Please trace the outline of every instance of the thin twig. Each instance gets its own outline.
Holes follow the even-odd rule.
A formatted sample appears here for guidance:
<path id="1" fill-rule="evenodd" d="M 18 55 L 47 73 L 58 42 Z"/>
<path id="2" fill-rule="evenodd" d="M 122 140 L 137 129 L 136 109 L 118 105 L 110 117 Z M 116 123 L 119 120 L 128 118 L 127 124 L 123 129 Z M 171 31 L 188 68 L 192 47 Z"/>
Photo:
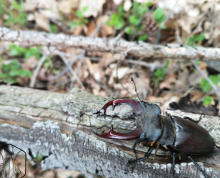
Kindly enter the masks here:
<path id="1" fill-rule="evenodd" d="M 149 67 L 151 71 L 154 71 L 155 69 L 162 68 L 165 66 L 162 64 L 148 63 L 143 61 L 129 60 L 125 60 L 126 62 L 134 64 L 141 65 L 147 67 Z"/>
<path id="2" fill-rule="evenodd" d="M 36 69 L 35 69 L 31 79 L 30 85 L 29 86 L 33 88 L 35 85 L 36 79 L 41 67 L 42 67 L 42 66 L 46 59 L 49 55 L 50 54 L 44 54 L 41 58 L 37 65 Z"/>
<path id="3" fill-rule="evenodd" d="M 66 58 L 63 54 L 58 51 L 55 51 L 55 55 L 56 53 L 63 61 L 68 68 L 68 69 L 73 76 L 74 77 L 73 80 L 73 82 L 76 78 L 76 80 L 80 86 L 84 88 L 83 84 L 82 83 L 77 75 L 68 62 Z"/>
<path id="4" fill-rule="evenodd" d="M 98 25 L 94 31 L 91 35 L 90 37 L 94 38 L 95 36 L 98 32 L 106 23 L 110 18 L 109 16 L 108 18 Z"/>
<path id="5" fill-rule="evenodd" d="M 214 89 L 215 93 L 218 97 L 219 99 L 220 97 L 218 86 L 217 88 L 216 86 L 210 79 L 202 70 L 196 63 L 196 61 L 192 60 L 192 62 L 196 68 L 203 76 L 209 83 L 212 87 Z"/>
<path id="6" fill-rule="evenodd" d="M 57 79 L 64 75 L 67 71 L 68 73 L 69 68 L 68 70 L 68 67 L 65 67 L 65 69 L 51 79 L 50 82 L 52 82 Z M 68 65 L 72 66 L 78 59 L 78 57 L 75 57 L 75 59 L 69 62 L 71 63 Z"/>

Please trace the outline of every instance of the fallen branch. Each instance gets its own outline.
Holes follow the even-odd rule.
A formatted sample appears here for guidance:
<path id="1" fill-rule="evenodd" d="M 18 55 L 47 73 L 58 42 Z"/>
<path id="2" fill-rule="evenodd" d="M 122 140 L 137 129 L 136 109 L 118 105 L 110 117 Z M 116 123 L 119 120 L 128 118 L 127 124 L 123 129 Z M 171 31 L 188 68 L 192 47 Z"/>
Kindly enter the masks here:
<path id="1" fill-rule="evenodd" d="M 61 48 L 66 48 L 70 47 L 81 48 L 90 51 L 109 52 L 120 53 L 128 51 L 128 54 L 138 57 L 155 58 L 170 58 L 174 59 L 197 60 L 220 60 L 220 48 L 191 47 L 182 47 L 177 44 L 168 44 L 167 46 L 159 45 L 155 45 L 147 43 L 141 42 L 138 43 L 134 42 L 130 42 L 122 40 L 109 39 L 95 38 L 95 39 L 87 37 L 77 36 L 73 36 L 62 34 L 52 34 L 43 32 L 29 31 L 15 31 L 4 27 L 0 27 L 0 40 L 3 41 L 17 42 L 20 45 L 29 47 L 30 46 L 37 46 L 41 45 L 46 46 L 55 46 Z"/>
<path id="2" fill-rule="evenodd" d="M 74 88 L 70 95 L 65 94 L 12 86 L 0 85 L 0 142 L 6 142 L 14 145 L 20 148 L 36 157 L 37 153 L 47 157 L 41 163 L 42 169 L 62 168 L 65 169 L 82 171 L 88 177 L 94 177 L 93 174 L 97 174 L 106 177 L 153 177 L 164 178 L 171 177 L 171 168 L 172 158 L 165 159 L 168 153 L 159 149 L 154 160 L 152 155 L 145 162 L 138 163 L 132 174 L 127 165 L 128 160 L 134 158 L 134 154 L 132 150 L 133 141 L 124 141 L 98 138 L 91 133 L 91 129 L 101 132 L 102 130 L 109 131 L 112 124 L 116 132 L 126 132 L 133 129 L 133 120 L 131 119 L 132 111 L 130 107 L 123 105 L 116 107 L 114 111 L 108 110 L 109 117 L 97 116 L 92 113 L 101 108 L 108 100 L 101 97 L 90 94 L 86 91 Z M 216 149 L 213 154 L 206 156 L 195 156 L 194 159 L 205 168 L 206 173 L 211 177 L 220 177 L 220 151 Z M 182 159 L 175 166 L 176 173 L 174 177 L 201 177 L 201 172 L 196 169 L 193 163 L 187 163 L 182 154 Z M 220 122 L 218 117 L 206 116 L 202 116 L 202 120 L 200 124 L 208 130 L 215 140 L 218 145 L 220 145 Z M 169 113 L 180 116 L 185 115 L 196 120 L 201 116 L 179 112 L 168 111 Z M 148 148 L 140 144 L 138 157 L 143 157 Z M 29 161 L 32 158 L 27 154 Z"/>

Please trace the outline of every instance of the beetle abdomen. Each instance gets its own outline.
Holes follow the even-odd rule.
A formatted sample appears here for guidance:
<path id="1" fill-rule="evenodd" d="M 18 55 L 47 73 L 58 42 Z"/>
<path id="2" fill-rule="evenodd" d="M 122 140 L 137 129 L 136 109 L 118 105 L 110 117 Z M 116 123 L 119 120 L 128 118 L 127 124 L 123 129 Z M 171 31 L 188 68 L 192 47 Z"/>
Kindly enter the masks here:
<path id="1" fill-rule="evenodd" d="M 214 141 L 212 137 L 210 136 L 209 132 L 202 127 L 195 123 L 191 121 L 175 116 L 173 116 L 173 119 L 176 125 L 176 140 L 174 144 L 174 148 L 175 147 L 181 152 L 194 155 L 203 155 L 208 154 L 212 152 L 214 148 Z"/>

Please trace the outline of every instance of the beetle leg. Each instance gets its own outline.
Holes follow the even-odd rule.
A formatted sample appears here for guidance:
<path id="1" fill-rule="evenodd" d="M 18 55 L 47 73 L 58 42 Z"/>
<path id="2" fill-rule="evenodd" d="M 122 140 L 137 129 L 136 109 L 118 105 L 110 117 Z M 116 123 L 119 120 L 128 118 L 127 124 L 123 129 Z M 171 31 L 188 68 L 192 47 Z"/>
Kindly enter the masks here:
<path id="1" fill-rule="evenodd" d="M 142 131 L 141 127 L 138 127 L 134 130 L 128 133 L 117 133 L 113 131 L 113 125 L 108 133 L 100 134 L 99 134 L 92 130 L 93 133 L 100 137 L 110 139 L 125 140 L 134 140 L 140 138 L 140 136 L 142 132 Z"/>
<path id="2" fill-rule="evenodd" d="M 136 141 L 132 148 L 134 153 L 135 153 L 135 160 L 137 160 L 138 151 L 139 145 L 144 139 L 140 139 L 136 140 Z M 132 167 L 131 171 L 133 174 L 134 169 L 136 164 L 135 163 Z M 138 143 L 137 151 L 135 148 Z M 128 162 L 129 162 L 129 161 L 128 160 Z"/>
<path id="3" fill-rule="evenodd" d="M 203 174 L 206 178 L 208 178 L 207 173 L 206 175 L 205 171 L 203 171 L 201 167 L 194 161 L 190 155 L 188 155 L 188 157 L 194 164 Z"/>
<path id="4" fill-rule="evenodd" d="M 173 160 L 171 170 L 172 168 L 172 173 L 174 178 L 174 172 L 175 174 L 174 170 L 175 166 L 175 151 L 173 151 L 172 147 L 168 146 L 167 145 L 167 149 L 172 153 Z"/>
<path id="5" fill-rule="evenodd" d="M 174 172 L 175 174 L 174 170 L 175 166 L 175 152 L 173 152 L 173 157 L 172 168 L 172 172 L 174 178 Z"/>
<path id="6" fill-rule="evenodd" d="M 131 99 L 116 99 L 118 100 L 114 100 L 110 101 L 103 106 L 102 109 L 101 109 L 93 114 L 96 114 L 101 113 L 105 115 L 106 113 L 107 108 L 110 106 L 114 107 L 113 108 L 114 111 L 115 106 L 119 105 L 120 104 L 126 104 L 130 106 L 134 111 L 137 117 L 138 116 L 140 115 L 142 111 L 142 107 L 140 103 L 138 101 Z"/>
<path id="7" fill-rule="evenodd" d="M 202 114 L 199 119 L 200 120 L 196 120 L 198 121 L 192 119 L 192 118 L 185 116 L 183 118 L 191 121 L 197 124 L 201 121 L 202 117 Z"/>
<path id="8" fill-rule="evenodd" d="M 153 157 L 154 160 L 156 155 L 156 154 L 159 148 L 160 144 L 158 141 L 156 144 L 157 145 L 155 153 Z"/>
<path id="9" fill-rule="evenodd" d="M 146 154 L 145 153 L 145 157 L 134 160 L 128 161 L 128 164 L 133 164 L 133 167 L 135 167 L 135 165 L 136 165 L 138 161 L 142 161 L 146 159 L 148 159 L 148 158 L 152 152 L 155 147 L 156 143 L 155 145 L 156 141 L 153 141 L 151 146 L 149 148 Z"/>
<path id="10" fill-rule="evenodd" d="M 136 151 L 136 148 L 135 150 L 137 143 L 139 148 L 139 144 L 141 143 L 142 139 L 140 139 L 136 140 L 136 141 L 132 148 L 134 153 L 135 153 L 135 156 L 137 160 L 138 149 L 138 147 Z"/>

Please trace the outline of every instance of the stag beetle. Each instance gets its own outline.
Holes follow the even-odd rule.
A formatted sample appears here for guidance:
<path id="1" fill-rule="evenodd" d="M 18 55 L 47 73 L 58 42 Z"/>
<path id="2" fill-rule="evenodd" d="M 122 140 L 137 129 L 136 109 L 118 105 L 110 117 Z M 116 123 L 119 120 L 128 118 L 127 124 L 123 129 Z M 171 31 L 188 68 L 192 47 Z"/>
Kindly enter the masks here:
<path id="1" fill-rule="evenodd" d="M 133 140 L 137 139 L 133 147 L 133 150 L 136 155 L 136 159 L 128 162 L 135 166 L 137 162 L 147 159 L 151 153 L 158 143 L 165 146 L 172 154 L 173 156 L 172 171 L 174 176 L 175 156 L 176 152 L 187 154 L 188 157 L 203 174 L 207 178 L 208 178 L 207 174 L 203 171 L 199 165 L 192 159 L 191 155 L 205 155 L 209 154 L 213 152 L 215 146 L 219 148 L 215 143 L 213 138 L 210 136 L 209 132 L 202 127 L 197 124 L 201 119 L 201 116 L 199 121 L 195 121 L 189 118 L 181 118 L 177 116 L 167 115 L 169 116 L 162 115 L 160 109 L 158 105 L 149 103 L 144 101 L 139 101 L 132 99 L 117 99 L 107 103 L 98 111 L 93 114 L 98 114 L 100 113 L 105 115 L 108 107 L 112 106 L 114 111 L 115 107 L 120 104 L 126 104 L 130 106 L 134 111 L 134 112 L 137 117 L 135 124 L 137 126 L 135 130 L 129 133 L 118 133 L 114 132 L 112 126 L 109 133 L 99 134 L 92 130 L 93 133 L 100 137 L 109 139 L 128 140 Z M 140 142 L 152 142 L 147 152 L 143 158 L 137 159 L 137 151 L 135 148 Z M 136 92 L 137 94 L 136 86 L 134 82 Z M 134 83 L 133 79 L 131 79 Z"/>

